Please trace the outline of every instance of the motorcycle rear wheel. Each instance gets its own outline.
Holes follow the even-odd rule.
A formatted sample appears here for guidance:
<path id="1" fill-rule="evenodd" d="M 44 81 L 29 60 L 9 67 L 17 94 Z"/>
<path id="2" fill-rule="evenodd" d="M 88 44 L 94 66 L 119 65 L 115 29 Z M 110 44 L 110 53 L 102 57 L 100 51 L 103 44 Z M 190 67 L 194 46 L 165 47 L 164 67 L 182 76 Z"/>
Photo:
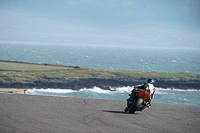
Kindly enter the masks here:
<path id="1" fill-rule="evenodd" d="M 132 114 L 136 111 L 139 111 L 142 105 L 143 101 L 143 99 L 141 98 L 137 98 L 134 104 L 132 105 L 131 106 L 128 111 L 129 111 L 130 114 Z"/>

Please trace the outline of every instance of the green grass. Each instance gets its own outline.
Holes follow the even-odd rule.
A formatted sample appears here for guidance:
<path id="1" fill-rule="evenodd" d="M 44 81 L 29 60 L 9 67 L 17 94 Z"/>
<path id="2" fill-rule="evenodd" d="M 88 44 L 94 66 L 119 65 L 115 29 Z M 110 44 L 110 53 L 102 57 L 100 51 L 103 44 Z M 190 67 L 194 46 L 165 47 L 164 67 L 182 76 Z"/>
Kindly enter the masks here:
<path id="1" fill-rule="evenodd" d="M 40 64 L 28 63 L 20 62 L 4 61 L 0 61 L 0 69 L 3 70 L 18 71 L 28 71 L 26 70 L 31 71 L 46 71 L 58 69 L 60 70 L 61 69 L 73 69 L 73 67 L 69 66 L 58 65 L 46 64 Z"/>
<path id="2" fill-rule="evenodd" d="M 27 82 L 31 82 L 36 80 L 40 80 L 50 78 L 108 78 L 120 78 L 124 77 L 129 78 L 134 78 L 138 79 L 143 78 L 158 78 L 175 79 L 179 79 L 177 80 L 183 79 L 187 80 L 191 79 L 200 80 L 200 74 L 184 73 L 171 73 L 151 72 L 132 71 L 116 70 L 105 70 L 101 69 L 83 68 L 71 66 L 58 65 L 50 64 L 42 64 L 26 63 L 22 62 L 4 61 L 0 60 L 0 81 L 21 82 L 25 83 Z"/>

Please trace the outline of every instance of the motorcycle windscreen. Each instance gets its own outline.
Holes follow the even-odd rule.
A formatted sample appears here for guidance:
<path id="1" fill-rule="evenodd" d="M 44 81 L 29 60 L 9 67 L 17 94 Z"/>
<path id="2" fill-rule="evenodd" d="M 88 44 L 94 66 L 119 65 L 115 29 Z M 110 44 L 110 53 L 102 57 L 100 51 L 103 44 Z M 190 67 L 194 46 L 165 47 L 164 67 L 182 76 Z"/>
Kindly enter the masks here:
<path id="1" fill-rule="evenodd" d="M 149 89 L 147 90 L 140 90 L 139 93 L 138 97 L 140 97 L 144 100 L 149 100 L 150 98 L 150 90 Z"/>

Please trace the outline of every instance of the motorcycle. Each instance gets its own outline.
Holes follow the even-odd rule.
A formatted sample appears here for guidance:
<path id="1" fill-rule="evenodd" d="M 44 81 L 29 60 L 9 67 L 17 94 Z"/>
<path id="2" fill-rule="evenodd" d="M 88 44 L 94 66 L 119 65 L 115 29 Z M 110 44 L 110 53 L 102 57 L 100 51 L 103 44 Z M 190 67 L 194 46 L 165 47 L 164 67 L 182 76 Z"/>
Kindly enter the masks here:
<path id="1" fill-rule="evenodd" d="M 133 98 L 131 98 L 127 99 L 127 106 L 125 110 L 125 112 L 128 112 L 132 114 L 136 112 L 134 111 L 141 111 L 143 110 L 150 105 L 151 100 L 151 96 L 150 91 L 149 89 L 143 90 L 144 89 L 139 89 L 135 88 L 135 89 L 132 93 L 133 96 L 134 94 Z M 131 97 L 130 93 L 129 96 Z"/>

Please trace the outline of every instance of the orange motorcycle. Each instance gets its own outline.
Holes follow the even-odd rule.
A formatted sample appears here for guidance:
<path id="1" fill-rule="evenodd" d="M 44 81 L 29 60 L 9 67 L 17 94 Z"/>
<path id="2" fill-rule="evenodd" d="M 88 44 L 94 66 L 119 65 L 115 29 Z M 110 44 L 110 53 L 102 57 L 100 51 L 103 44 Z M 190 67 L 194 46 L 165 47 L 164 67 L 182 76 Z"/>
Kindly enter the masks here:
<path id="1" fill-rule="evenodd" d="M 125 112 L 128 112 L 132 114 L 136 112 L 134 111 L 141 111 L 143 110 L 150 105 L 151 100 L 151 96 L 150 91 L 149 89 L 144 90 L 142 89 L 136 89 L 131 93 L 135 93 L 133 95 L 135 96 L 132 98 L 127 99 L 127 106 L 125 110 Z"/>

